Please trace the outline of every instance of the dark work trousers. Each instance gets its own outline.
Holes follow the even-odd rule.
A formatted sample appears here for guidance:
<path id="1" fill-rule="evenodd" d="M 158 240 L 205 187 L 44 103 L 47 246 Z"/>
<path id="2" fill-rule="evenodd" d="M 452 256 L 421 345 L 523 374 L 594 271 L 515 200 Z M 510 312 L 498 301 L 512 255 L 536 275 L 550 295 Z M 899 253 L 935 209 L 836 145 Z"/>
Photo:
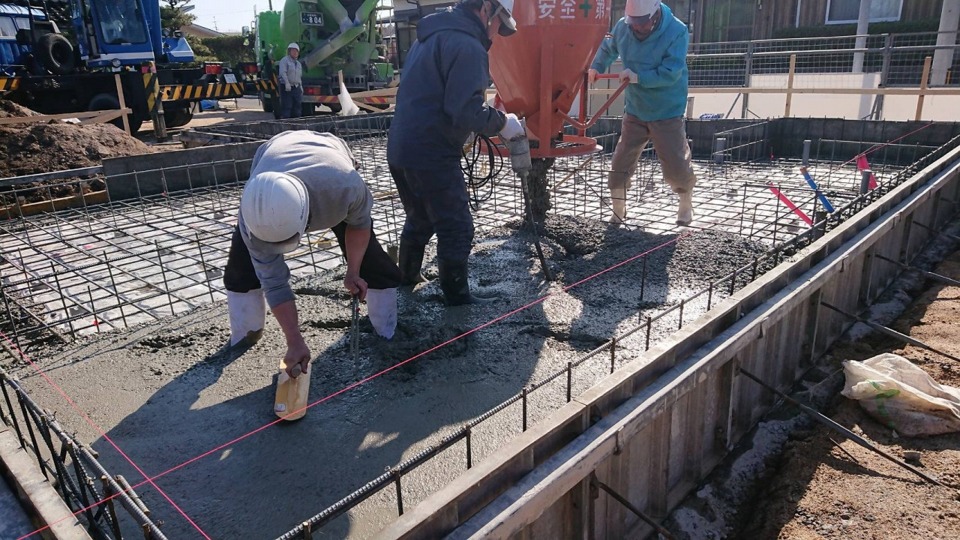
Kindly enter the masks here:
<path id="1" fill-rule="evenodd" d="M 255 273 L 248 249 L 242 238 L 238 227 L 235 227 L 223 279 L 226 290 L 241 293 L 260 288 L 260 283 Z M 360 277 L 365 280 L 371 289 L 387 289 L 399 287 L 400 282 L 400 272 L 397 266 L 380 245 L 371 227 L 371 237 L 360 267 Z M 346 223 L 340 223 L 332 229 L 335 234 L 342 253 L 346 254 L 345 241 Z"/>
<path id="2" fill-rule="evenodd" d="M 301 116 L 302 112 L 302 102 L 303 90 L 302 86 L 292 87 L 291 91 L 286 91 L 284 86 L 280 84 L 280 118 L 296 118 Z"/>
<path id="3" fill-rule="evenodd" d="M 466 262 L 471 251 L 474 234 L 474 225 L 469 206 L 469 196 L 462 172 L 457 164 L 450 167 L 430 170 L 389 167 L 405 210 L 406 218 L 401 235 L 403 242 L 418 247 L 425 246 L 433 235 L 437 235 L 437 258 L 452 262 Z"/>

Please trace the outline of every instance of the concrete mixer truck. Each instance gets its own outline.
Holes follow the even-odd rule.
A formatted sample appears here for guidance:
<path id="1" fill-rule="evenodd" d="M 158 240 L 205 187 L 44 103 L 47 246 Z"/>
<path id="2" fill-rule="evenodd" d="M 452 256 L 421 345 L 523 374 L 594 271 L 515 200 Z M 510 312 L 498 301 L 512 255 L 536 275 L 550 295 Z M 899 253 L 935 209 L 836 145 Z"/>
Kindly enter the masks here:
<path id="1" fill-rule="evenodd" d="M 297 42 L 300 47 L 300 59 L 304 65 L 303 80 L 303 115 L 316 114 L 318 106 L 325 105 L 334 112 L 340 111 L 338 74 L 342 73 L 345 85 L 349 92 L 364 92 L 386 88 L 394 79 L 393 65 L 384 57 L 385 49 L 377 18 L 379 0 L 286 0 L 282 10 L 261 12 L 257 16 L 255 49 L 262 79 L 275 81 L 273 85 L 259 94 L 265 111 L 279 113 L 279 97 L 274 90 L 278 64 L 285 54 L 288 43 Z M 389 98 L 382 96 L 359 96 L 354 101 L 367 107 L 386 108 Z"/>

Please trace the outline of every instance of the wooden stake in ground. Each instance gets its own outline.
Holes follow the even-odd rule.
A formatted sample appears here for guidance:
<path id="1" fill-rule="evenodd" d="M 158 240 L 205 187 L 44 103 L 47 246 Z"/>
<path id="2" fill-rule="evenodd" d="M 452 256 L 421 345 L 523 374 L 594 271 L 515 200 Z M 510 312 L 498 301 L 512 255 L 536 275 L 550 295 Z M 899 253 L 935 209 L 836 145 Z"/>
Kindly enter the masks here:
<path id="1" fill-rule="evenodd" d="M 306 372 L 301 373 L 299 365 L 294 366 L 293 370 L 296 377 L 294 378 L 287 374 L 284 362 L 282 358 L 280 362 L 274 411 L 277 416 L 284 420 L 289 421 L 297 420 L 305 416 L 308 403 L 310 380 L 310 371 L 309 366 Z"/>

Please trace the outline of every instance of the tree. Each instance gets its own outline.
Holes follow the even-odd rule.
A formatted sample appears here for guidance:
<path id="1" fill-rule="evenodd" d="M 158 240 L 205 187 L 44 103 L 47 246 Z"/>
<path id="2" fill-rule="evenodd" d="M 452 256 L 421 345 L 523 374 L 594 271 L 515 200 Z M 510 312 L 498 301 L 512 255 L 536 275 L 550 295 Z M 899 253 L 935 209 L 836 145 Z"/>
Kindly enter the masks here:
<path id="1" fill-rule="evenodd" d="M 192 8 L 192 0 L 163 0 L 161 7 L 161 15 L 162 27 L 172 32 L 180 30 L 183 26 L 188 26 L 194 22 L 196 16 L 189 12 L 188 8 Z"/>
<path id="2" fill-rule="evenodd" d="M 256 61 L 254 51 L 250 44 L 252 38 L 248 36 L 236 35 L 227 35 L 225 36 L 211 37 L 202 39 L 202 44 L 207 47 L 216 58 L 231 67 L 240 62 L 251 62 Z"/>

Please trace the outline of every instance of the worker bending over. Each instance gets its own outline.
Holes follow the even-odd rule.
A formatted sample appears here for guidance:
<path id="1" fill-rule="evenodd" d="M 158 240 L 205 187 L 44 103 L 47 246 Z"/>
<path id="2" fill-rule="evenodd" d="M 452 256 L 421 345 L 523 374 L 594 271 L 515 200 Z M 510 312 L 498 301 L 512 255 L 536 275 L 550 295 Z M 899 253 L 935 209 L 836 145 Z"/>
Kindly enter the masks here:
<path id="1" fill-rule="evenodd" d="M 344 141 L 331 134 L 308 131 L 288 131 L 274 137 L 260 147 L 254 156 L 249 179 L 241 196 L 238 222 L 233 234 L 224 279 L 228 302 L 232 346 L 244 341 L 250 346 L 259 339 L 265 322 L 265 303 L 269 305 L 286 338 L 287 350 L 284 358 L 288 373 L 295 364 L 301 364 L 301 371 L 306 373 L 311 354 L 300 332 L 294 294 L 289 284 L 290 272 L 283 255 L 296 249 L 304 232 L 332 228 L 348 264 L 343 287 L 367 302 L 369 317 L 377 333 L 388 339 L 393 336 L 397 319 L 396 289 L 400 280 L 399 269 L 382 249 L 373 232 L 371 216 L 373 197 L 357 170 L 352 153 Z"/>
<path id="2" fill-rule="evenodd" d="M 417 29 L 417 40 L 410 49 L 404 68 L 404 82 L 398 90 L 396 112 L 391 124 L 388 141 L 388 162 L 406 214 L 400 242 L 399 260 L 403 285 L 414 285 L 425 280 L 420 273 L 425 247 L 433 235 L 437 234 L 437 255 L 441 288 L 448 306 L 479 302 L 470 292 L 468 281 L 468 257 L 472 247 L 474 228 L 466 185 L 460 164 L 462 148 L 477 133 L 489 136 L 501 135 L 507 141 L 525 132 L 516 115 L 501 112 L 485 104 L 484 92 L 490 85 L 488 54 L 493 39 L 516 32 L 516 21 L 511 16 L 514 0 L 462 0 L 458 5 L 423 18 Z"/>
<path id="3" fill-rule="evenodd" d="M 613 207 L 612 223 L 620 223 L 626 218 L 626 193 L 643 149 L 651 139 L 661 164 L 664 179 L 680 197 L 677 219 L 678 225 L 689 225 L 693 219 L 692 192 L 696 182 L 684 125 L 684 117 L 688 92 L 688 73 L 686 62 L 689 34 L 685 24 L 673 16 L 671 10 L 659 0 L 627 0 L 624 17 L 615 24 L 611 35 L 602 42 L 588 73 L 591 85 L 595 81 L 598 73 L 606 71 L 619 55 L 624 67 L 619 81 L 631 80 L 626 93 L 621 136 L 615 149 L 608 181 Z"/>

